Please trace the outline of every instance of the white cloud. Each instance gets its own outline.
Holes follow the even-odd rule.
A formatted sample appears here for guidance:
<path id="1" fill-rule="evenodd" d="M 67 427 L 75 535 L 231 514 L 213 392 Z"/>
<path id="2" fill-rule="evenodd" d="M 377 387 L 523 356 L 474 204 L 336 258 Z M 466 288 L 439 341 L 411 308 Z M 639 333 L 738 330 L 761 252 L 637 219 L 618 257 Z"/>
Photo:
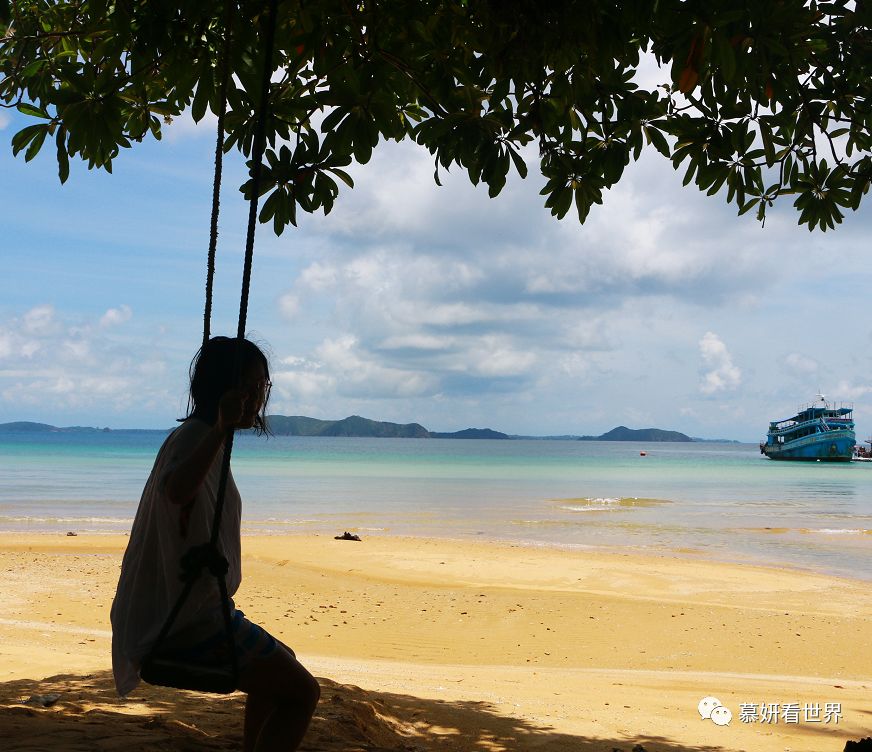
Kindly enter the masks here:
<path id="1" fill-rule="evenodd" d="M 39 305 L 27 311 L 22 318 L 21 323 L 21 331 L 28 335 L 43 336 L 56 333 L 58 329 L 54 307 L 50 305 Z"/>
<path id="2" fill-rule="evenodd" d="M 82 361 L 88 359 L 91 352 L 90 342 L 82 338 L 77 340 L 67 340 L 62 343 L 64 352 L 72 359 Z"/>
<path id="3" fill-rule="evenodd" d="M 283 405 L 298 405 L 302 403 L 315 403 L 329 396 L 335 387 L 335 379 L 330 373 L 318 373 L 317 369 L 311 370 L 302 369 L 298 370 L 276 370 L 272 375 L 274 387 L 269 408 L 271 412 L 281 411 Z M 287 412 L 295 412 L 295 408 L 291 407 Z"/>
<path id="4" fill-rule="evenodd" d="M 378 358 L 360 348 L 356 337 L 345 335 L 338 338 L 324 341 L 316 350 L 317 360 L 326 370 L 334 375 L 339 392 L 346 395 L 360 397 L 379 397 L 418 396 L 432 392 L 436 385 L 435 379 L 427 374 L 383 365 Z"/>
<path id="5" fill-rule="evenodd" d="M 537 356 L 532 352 L 520 350 L 514 346 L 509 338 L 502 336 L 487 336 L 479 338 L 475 348 L 471 348 L 465 354 L 464 361 L 469 363 L 469 370 L 478 375 L 489 377 L 506 377 L 526 374 L 537 363 Z"/>
<path id="6" fill-rule="evenodd" d="M 872 394 L 872 385 L 852 384 L 844 379 L 837 384 L 835 392 L 840 400 L 859 400 Z"/>
<path id="7" fill-rule="evenodd" d="M 564 356 L 557 361 L 556 366 L 562 374 L 571 378 L 576 379 L 585 377 L 590 371 L 591 367 L 591 361 L 580 353 L 571 353 Z"/>
<path id="8" fill-rule="evenodd" d="M 448 349 L 454 345 L 456 340 L 451 337 L 430 335 L 419 333 L 410 333 L 386 338 L 380 345 L 381 349 L 390 350 L 398 350 L 409 349 L 414 350 L 437 351 Z"/>
<path id="9" fill-rule="evenodd" d="M 299 367 L 307 365 L 308 361 L 304 358 L 296 356 L 289 356 L 278 359 L 280 364 L 292 367 Z"/>
<path id="10" fill-rule="evenodd" d="M 628 169 L 621 183 L 606 194 L 604 206 L 595 208 L 583 228 L 569 217 L 557 223 L 542 206 L 535 175 L 525 182 L 513 177 L 499 198 L 488 200 L 486 192 L 469 186 L 462 172 L 446 176 L 442 190 L 432 187 L 432 161 L 426 154 L 407 145 L 377 152 L 372 169 L 359 178 L 359 184 L 316 229 L 343 246 L 342 254 L 357 259 L 376 248 L 397 253 L 426 273 L 425 258 L 438 259 L 431 269 L 441 273 L 452 259 L 460 261 L 476 276 L 456 287 L 444 287 L 461 298 L 476 294 L 512 296 L 517 302 L 532 296 L 547 305 L 562 306 L 572 297 L 576 306 L 597 306 L 607 297 L 665 294 L 680 298 L 711 301 L 713 297 L 748 295 L 767 288 L 783 271 L 769 238 L 764 238 L 752 220 L 731 219 L 730 232 L 722 231 L 726 212 L 713 200 L 694 195 L 693 189 L 663 189 L 663 171 L 671 169 L 657 156 L 646 157 Z M 416 279 L 412 269 L 403 272 L 407 282 Z M 423 279 L 442 280 L 425 274 Z"/>
<path id="11" fill-rule="evenodd" d="M 812 375 L 817 373 L 819 368 L 819 363 L 815 360 L 807 356 L 795 352 L 787 355 L 784 359 L 784 363 L 790 371 L 797 373 L 808 375 Z"/>
<path id="12" fill-rule="evenodd" d="M 279 309 L 283 316 L 289 319 L 295 318 L 300 309 L 300 300 L 299 296 L 291 292 L 283 294 L 279 299 Z"/>
<path id="13" fill-rule="evenodd" d="M 406 369 L 394 368 L 383 363 L 379 357 L 361 348 L 357 339 L 349 334 L 335 338 L 322 341 L 309 357 L 287 356 L 278 359 L 271 373 L 274 386 L 271 409 L 296 410 L 300 404 L 318 405 L 318 414 L 324 414 L 324 400 L 340 395 L 351 400 L 385 399 L 419 396 L 432 393 L 437 381 L 425 374 Z"/>
<path id="14" fill-rule="evenodd" d="M 608 323 L 605 317 L 584 318 L 585 319 L 569 325 L 566 330 L 567 344 L 572 347 L 584 350 L 609 350 L 614 348 L 615 344 L 608 331 Z"/>
<path id="15" fill-rule="evenodd" d="M 4 130 L 8 126 L 11 121 L 10 117 L 4 112 L 0 109 L 0 130 Z"/>
<path id="16" fill-rule="evenodd" d="M 0 358 L 8 367 L 0 371 L 0 395 L 3 401 L 3 413 L 13 418 L 29 419 L 35 414 L 58 424 L 65 424 L 62 416 L 70 410 L 84 410 L 96 417 L 127 410 L 159 406 L 166 412 L 175 402 L 166 379 L 166 362 L 150 343 L 138 343 L 128 335 L 123 344 L 107 334 L 108 326 L 128 320 L 132 311 L 126 306 L 110 309 L 98 320 L 74 317 L 49 305 L 39 305 L 18 316 L 0 322 Z M 131 350 L 141 353 L 134 357 Z"/>
<path id="17" fill-rule="evenodd" d="M 304 269 L 300 276 L 300 283 L 307 288 L 316 292 L 320 292 L 332 288 L 336 283 L 340 273 L 336 267 L 334 266 L 316 262 Z"/>
<path id="18" fill-rule="evenodd" d="M 342 357 L 357 356 L 363 373 L 373 375 L 372 363 L 384 368 L 384 386 L 399 372 L 428 399 L 477 400 L 483 407 L 510 394 L 520 415 L 523 403 L 561 404 L 581 403 L 597 390 L 622 404 L 647 401 L 652 391 L 684 404 L 697 389 L 688 366 L 698 355 L 688 331 L 702 325 L 720 332 L 726 303 L 739 314 L 764 297 L 789 270 L 777 257 L 778 224 L 769 221 L 765 235 L 752 220 L 728 218 L 734 212 L 687 189 L 680 193 L 680 176 L 662 179 L 670 167 L 656 156 L 628 169 L 625 180 L 607 195 L 582 228 L 572 216 L 558 223 L 542 208 L 535 174 L 527 181 L 510 179 L 503 194 L 494 200 L 468 184 L 461 171 L 443 177 L 444 189 L 432 186 L 432 160 L 407 143 L 380 149 L 367 169 L 355 168 L 356 190 L 344 194 L 329 218 L 306 218 L 303 241 L 294 243 L 294 263 L 302 264 L 294 282 L 276 295 L 279 311 L 299 325 L 310 340 L 303 348 L 289 337 L 284 348 L 320 365 L 320 371 L 292 369 L 311 392 L 334 374 L 337 393 L 363 395 L 377 379 L 351 376 L 314 344 L 352 339 L 355 344 Z M 703 394 L 723 393 L 738 387 L 743 375 L 728 357 L 705 367 Z M 580 379 L 588 387 L 583 394 L 574 392 Z M 676 367 L 688 376 L 676 378 Z"/>
<path id="19" fill-rule="evenodd" d="M 101 327 L 105 328 L 122 324 L 130 320 L 132 316 L 132 309 L 126 305 L 121 305 L 120 307 L 108 309 L 101 318 L 99 323 Z"/>
<path id="20" fill-rule="evenodd" d="M 33 357 L 41 348 L 41 344 L 34 340 L 24 340 L 20 346 L 20 353 L 24 358 L 29 359 Z"/>
<path id="21" fill-rule="evenodd" d="M 703 379 L 699 390 L 704 394 L 709 394 L 736 389 L 741 383 L 741 370 L 733 364 L 732 358 L 725 345 L 715 332 L 707 332 L 699 342 L 699 347 L 704 366 Z"/>
<path id="22" fill-rule="evenodd" d="M 66 376 L 60 376 L 48 383 L 47 391 L 63 396 L 68 396 L 73 395 L 76 386 L 74 381 L 70 378 Z"/>
<path id="23" fill-rule="evenodd" d="M 170 144 L 188 138 L 205 138 L 209 136 L 215 137 L 217 126 L 217 117 L 209 109 L 198 123 L 191 118 L 190 110 L 186 110 L 180 116 L 172 118 L 170 123 L 162 123 L 161 133 Z"/>

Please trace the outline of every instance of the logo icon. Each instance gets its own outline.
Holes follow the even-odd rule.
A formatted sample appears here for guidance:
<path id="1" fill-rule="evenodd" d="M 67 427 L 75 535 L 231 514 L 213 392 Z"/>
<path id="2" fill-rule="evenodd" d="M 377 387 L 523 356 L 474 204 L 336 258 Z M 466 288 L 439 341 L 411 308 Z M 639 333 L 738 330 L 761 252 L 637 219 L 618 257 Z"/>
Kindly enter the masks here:
<path id="1" fill-rule="evenodd" d="M 712 696 L 708 696 L 699 701 L 698 707 L 698 711 L 702 719 L 706 720 L 710 720 L 717 725 L 722 726 L 728 726 L 732 718 L 732 714 L 730 710 L 722 705 L 719 699 Z"/>

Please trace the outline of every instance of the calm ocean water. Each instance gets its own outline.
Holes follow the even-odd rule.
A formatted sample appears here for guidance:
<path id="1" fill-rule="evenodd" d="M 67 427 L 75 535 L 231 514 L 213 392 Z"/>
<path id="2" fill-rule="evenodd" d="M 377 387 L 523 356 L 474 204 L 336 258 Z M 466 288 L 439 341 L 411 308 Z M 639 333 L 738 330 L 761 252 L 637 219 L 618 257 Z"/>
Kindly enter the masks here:
<path id="1" fill-rule="evenodd" d="M 266 439 L 246 435 L 236 438 L 233 471 L 244 500 L 244 529 L 248 532 L 317 532 L 334 534 L 353 529 L 363 536 L 395 534 L 461 538 L 476 537 L 536 545 L 615 548 L 789 566 L 872 580 L 872 463 L 777 463 L 762 458 L 756 445 L 708 443 L 675 444 L 607 442 L 374 439 L 277 437 Z M 128 532 L 143 485 L 165 433 L 142 431 L 114 431 L 106 433 L 0 434 L 0 531 Z"/>

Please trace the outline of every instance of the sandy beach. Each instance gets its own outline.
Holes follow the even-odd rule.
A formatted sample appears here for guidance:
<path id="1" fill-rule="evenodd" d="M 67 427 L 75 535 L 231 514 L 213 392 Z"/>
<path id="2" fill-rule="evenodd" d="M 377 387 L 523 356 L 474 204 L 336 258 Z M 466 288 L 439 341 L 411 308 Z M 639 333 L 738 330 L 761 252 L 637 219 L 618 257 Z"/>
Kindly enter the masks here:
<path id="1" fill-rule="evenodd" d="M 336 541 L 329 536 L 244 536 L 244 583 L 235 599 L 241 609 L 287 643 L 322 682 L 325 694 L 303 750 L 527 750 L 684 752 L 706 750 L 841 752 L 847 740 L 869 735 L 872 723 L 872 595 L 867 583 L 803 572 L 697 560 L 430 539 L 367 537 L 361 542 Z M 0 737 L 3 750 L 188 750 L 235 750 L 241 742 L 242 695 L 214 697 L 141 685 L 128 699 L 116 698 L 111 680 L 109 611 L 126 537 L 105 535 L 0 535 L 0 567 L 5 607 L 0 623 Z M 701 717 L 696 706 L 711 695 L 733 714 L 728 726 Z"/>

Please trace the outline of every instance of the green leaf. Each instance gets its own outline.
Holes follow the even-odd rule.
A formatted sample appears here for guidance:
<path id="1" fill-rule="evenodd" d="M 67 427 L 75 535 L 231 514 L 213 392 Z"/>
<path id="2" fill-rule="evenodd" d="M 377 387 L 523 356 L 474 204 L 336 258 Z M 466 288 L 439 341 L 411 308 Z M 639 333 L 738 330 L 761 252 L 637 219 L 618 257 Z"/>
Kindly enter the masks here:
<path id="1" fill-rule="evenodd" d="M 700 190 L 707 190 L 720 176 L 722 171 L 726 172 L 727 167 L 722 167 L 717 164 L 709 164 L 701 166 L 698 172 L 696 183 Z"/>
<path id="2" fill-rule="evenodd" d="M 25 161 L 28 162 L 34 158 L 41 148 L 48 132 L 48 128 L 44 127 L 32 140 L 25 153 Z"/>
<path id="3" fill-rule="evenodd" d="M 59 127 L 55 135 L 55 139 L 57 150 L 58 174 L 61 184 L 65 183 L 69 176 L 69 156 L 67 152 L 65 138 L 65 128 Z"/>
<path id="4" fill-rule="evenodd" d="M 645 133 L 649 140 L 649 141 L 660 154 L 667 158 L 670 158 L 671 152 L 667 140 L 661 131 L 655 127 L 649 125 L 645 127 Z"/>
<path id="5" fill-rule="evenodd" d="M 738 216 L 744 215 L 746 213 L 756 206 L 760 200 L 759 198 L 754 198 L 742 206 L 738 212 Z"/>
<path id="6" fill-rule="evenodd" d="M 572 206 L 573 198 L 573 189 L 567 186 L 562 188 L 557 192 L 554 205 L 552 208 L 552 213 L 559 219 L 563 218 Z"/>
<path id="7" fill-rule="evenodd" d="M 727 82 L 732 82 L 735 77 L 736 69 L 736 60 L 734 51 L 732 46 L 723 34 L 717 34 L 712 37 L 713 47 L 718 62 L 720 66 L 720 71 Z"/>
<path id="8" fill-rule="evenodd" d="M 334 107 L 332 111 L 327 114 L 321 124 L 321 132 L 326 133 L 333 131 L 348 114 L 348 109 L 343 107 Z"/>
<path id="9" fill-rule="evenodd" d="M 24 79 L 32 78 L 48 65 L 48 61 L 44 59 L 37 59 L 25 66 L 21 72 L 21 77 Z"/>
<path id="10" fill-rule="evenodd" d="M 295 194 L 291 194 L 286 202 L 287 218 L 288 222 L 294 226 L 297 227 L 296 212 L 297 203 Z"/>
<path id="11" fill-rule="evenodd" d="M 17 110 L 23 114 L 44 119 L 51 119 L 51 116 L 43 109 L 28 103 L 22 102 L 17 105 Z"/>
<path id="12" fill-rule="evenodd" d="M 372 146 L 369 140 L 368 135 L 358 130 L 354 141 L 353 150 L 355 160 L 360 164 L 365 164 L 370 161 L 372 154 Z"/>
<path id="13" fill-rule="evenodd" d="M 697 156 L 693 156 L 690 161 L 686 172 L 683 181 L 683 186 L 687 186 L 692 180 L 699 163 L 698 161 L 699 157 Z"/>
<path id="14" fill-rule="evenodd" d="M 719 192 L 719 191 L 728 177 L 729 173 L 729 169 L 723 169 L 707 191 L 707 196 L 712 196 Z"/>
<path id="15" fill-rule="evenodd" d="M 191 114 L 194 122 L 199 122 L 204 117 L 211 98 L 214 92 L 211 70 L 207 74 L 202 76 L 199 81 L 192 105 Z"/>
<path id="16" fill-rule="evenodd" d="M 280 189 L 275 189 L 268 197 L 261 207 L 258 218 L 261 223 L 265 223 L 267 222 L 276 215 L 280 197 L 281 191 Z"/>
<path id="17" fill-rule="evenodd" d="M 526 178 L 528 173 L 528 169 L 524 160 L 521 156 L 511 145 L 507 145 L 507 150 L 518 173 L 522 179 Z"/>
<path id="18" fill-rule="evenodd" d="M 26 148 L 29 143 L 40 133 L 45 131 L 47 125 L 41 124 L 26 127 L 12 136 L 13 157 Z"/>
<path id="19" fill-rule="evenodd" d="M 354 188 L 354 183 L 350 175 L 344 171 L 338 168 L 333 168 L 329 168 L 331 172 L 341 179 L 349 188 Z"/>

